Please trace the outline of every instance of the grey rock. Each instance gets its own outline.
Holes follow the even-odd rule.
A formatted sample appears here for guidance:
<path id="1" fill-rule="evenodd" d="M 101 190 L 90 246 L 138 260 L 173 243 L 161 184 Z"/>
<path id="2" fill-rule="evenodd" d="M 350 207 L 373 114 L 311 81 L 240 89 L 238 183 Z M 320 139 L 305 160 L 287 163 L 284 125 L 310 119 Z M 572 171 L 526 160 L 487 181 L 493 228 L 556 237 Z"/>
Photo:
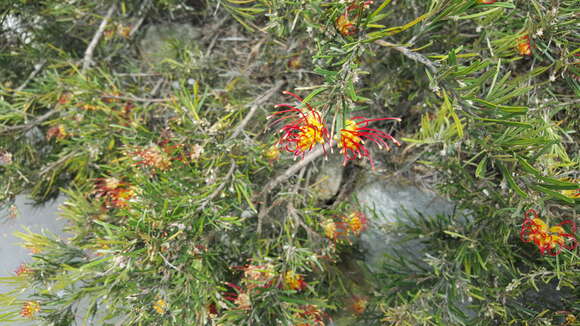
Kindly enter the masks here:
<path id="1" fill-rule="evenodd" d="M 397 223 L 405 223 L 409 217 L 421 214 L 432 216 L 439 214 L 452 215 L 454 207 L 453 203 L 440 197 L 434 192 L 427 189 L 422 189 L 405 179 L 390 180 L 390 179 L 378 180 L 374 180 L 359 187 L 355 192 L 359 202 L 364 208 L 364 212 L 368 219 L 368 229 L 360 236 L 361 245 L 366 252 L 365 261 L 371 270 L 379 268 L 386 253 L 392 253 L 392 248 L 399 241 L 395 227 Z M 410 241 L 405 244 L 410 251 L 417 253 L 422 252 L 422 247 L 418 239 Z"/>
<path id="2" fill-rule="evenodd" d="M 344 166 L 343 166 L 341 157 L 337 158 L 333 156 L 323 163 L 321 170 L 316 179 L 314 189 L 319 199 L 324 201 L 330 199 L 336 195 L 340 189 L 341 183 L 342 183 Z"/>
<path id="3" fill-rule="evenodd" d="M 22 263 L 31 262 L 30 251 L 18 245 L 24 241 L 14 235 L 15 232 L 21 232 L 26 233 L 26 229 L 37 233 L 48 232 L 55 235 L 60 236 L 64 235 L 63 229 L 65 225 L 65 221 L 57 218 L 59 210 L 58 207 L 64 202 L 65 198 L 63 195 L 41 207 L 33 207 L 32 202 L 22 195 L 18 195 L 15 202 L 18 213 L 17 217 L 8 217 L 10 213 L 6 211 L 0 212 L 0 217 L 2 217 L 0 228 L 0 277 L 14 276 L 14 272 Z M 29 325 L 36 325 L 37 323 L 23 321 L 9 324 L 14 326 Z M 5 293 L 12 288 L 0 283 L 0 293 Z"/>
<path id="4" fill-rule="evenodd" d="M 196 41 L 200 39 L 202 35 L 201 30 L 189 24 L 171 23 L 173 24 L 162 24 L 149 26 L 146 30 L 145 35 L 139 44 L 141 54 L 144 61 L 153 66 L 160 65 L 164 59 L 177 59 L 178 54 L 174 46 L 177 42 L 192 47 L 196 47 Z"/>

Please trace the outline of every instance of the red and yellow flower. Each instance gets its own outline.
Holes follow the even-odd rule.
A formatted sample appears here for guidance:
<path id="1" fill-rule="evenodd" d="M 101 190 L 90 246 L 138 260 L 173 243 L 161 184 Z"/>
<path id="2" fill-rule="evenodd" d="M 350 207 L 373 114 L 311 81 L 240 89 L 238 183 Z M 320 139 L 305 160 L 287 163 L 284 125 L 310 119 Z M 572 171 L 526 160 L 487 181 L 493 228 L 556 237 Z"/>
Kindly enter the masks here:
<path id="1" fill-rule="evenodd" d="M 367 119 L 363 117 L 354 117 L 346 121 L 344 128 L 340 130 L 338 137 L 337 135 L 338 146 L 341 152 L 344 156 L 344 162 L 345 166 L 349 160 L 360 159 L 364 157 L 368 157 L 372 167 L 374 170 L 374 164 L 369 151 L 364 145 L 364 140 L 369 140 L 377 144 L 381 148 L 385 148 L 390 151 L 390 146 L 385 140 L 390 140 L 398 146 L 401 144 L 393 137 L 387 133 L 376 129 L 368 128 L 368 124 L 375 121 L 392 120 L 399 121 L 402 119 L 396 118 L 389 118 Z"/>
<path id="2" fill-rule="evenodd" d="M 279 108 L 287 108 L 286 110 L 282 110 L 274 113 L 270 118 L 280 115 L 282 116 L 275 120 L 273 124 L 286 120 L 291 121 L 280 129 L 282 135 L 277 144 L 283 147 L 286 151 L 294 153 L 295 157 L 299 156 L 303 157 L 305 153 L 310 151 L 320 142 L 325 150 L 325 145 L 329 138 L 329 134 L 324 121 L 320 112 L 313 108 L 305 102 L 306 108 L 300 108 L 287 104 L 279 104 L 274 107 Z M 297 95 L 287 91 L 282 92 L 292 96 L 302 103 L 304 100 Z"/>
<path id="3" fill-rule="evenodd" d="M 353 296 L 350 301 L 351 301 L 349 307 L 356 315 L 362 315 L 365 311 L 367 307 L 368 301 L 366 298 L 358 296 Z"/>
<path id="4" fill-rule="evenodd" d="M 153 145 L 146 148 L 137 150 L 131 153 L 133 157 L 133 159 L 137 161 L 133 165 L 140 165 L 148 167 L 152 167 L 159 170 L 163 171 L 169 169 L 171 166 L 171 160 L 168 154 L 168 148 L 161 149 L 158 145 Z"/>
<path id="5" fill-rule="evenodd" d="M 101 197 L 105 199 L 105 208 L 120 208 L 127 207 L 130 199 L 131 199 L 136 195 L 133 189 L 128 183 L 122 182 L 116 178 L 112 177 L 107 178 L 100 178 L 96 180 L 96 188 L 94 192 L 97 198 L 101 198 Z"/>
<path id="6" fill-rule="evenodd" d="M 295 326 L 324 326 L 325 313 L 319 309 L 316 305 L 306 305 L 301 307 L 301 309 L 294 314 L 294 318 L 305 320 L 305 321 L 298 324 Z"/>
<path id="7" fill-rule="evenodd" d="M 286 288 L 298 291 L 300 291 L 306 288 L 307 284 L 304 280 L 301 274 L 298 274 L 293 271 L 287 271 L 284 276 L 284 283 L 286 287 Z"/>
<path id="8" fill-rule="evenodd" d="M 519 39 L 516 47 L 519 54 L 523 56 L 529 56 L 532 54 L 531 47 L 530 39 L 528 35 L 525 35 Z"/>
<path id="9" fill-rule="evenodd" d="M 16 271 L 15 272 L 16 276 L 25 276 L 31 273 L 33 271 L 25 264 L 20 264 Z"/>
<path id="10" fill-rule="evenodd" d="M 520 234 L 521 240 L 525 242 L 533 242 L 538 248 L 542 255 L 546 253 L 556 257 L 563 249 L 572 250 L 577 246 L 577 241 L 575 237 L 576 227 L 575 223 L 570 220 L 566 220 L 553 227 L 549 227 L 543 220 L 539 218 L 537 212 L 531 208 L 525 214 L 525 219 Z M 566 224 L 570 224 L 571 232 L 569 233 L 563 228 Z M 534 218 L 530 218 L 533 213 Z"/>
<path id="11" fill-rule="evenodd" d="M 266 288 L 271 286 L 273 280 L 276 275 L 275 269 L 272 264 L 267 264 L 263 265 L 249 265 L 243 268 L 244 272 L 244 277 L 241 282 L 250 290 L 254 289 L 258 287 Z"/>
<path id="12" fill-rule="evenodd" d="M 167 310 L 167 305 L 166 301 L 161 298 L 159 298 L 152 304 L 153 308 L 156 312 L 157 313 L 161 315 L 165 314 L 165 313 Z"/>
<path id="13" fill-rule="evenodd" d="M 358 236 L 361 232 L 365 230 L 367 226 L 367 221 L 366 217 L 363 213 L 359 212 L 353 212 L 345 218 L 345 221 L 348 225 L 349 229 L 354 235 Z"/>
<path id="14" fill-rule="evenodd" d="M 365 9 L 369 7 L 374 1 L 359 1 L 355 0 L 347 7 L 344 13 L 339 16 L 335 22 L 335 26 L 341 35 L 346 36 L 354 35 L 357 30 L 356 25 L 356 21 L 359 17 L 360 11 L 354 14 L 351 13 L 360 8 Z M 351 16 L 353 17 L 351 20 Z M 360 4 L 358 3 L 363 2 Z"/>
<path id="15" fill-rule="evenodd" d="M 40 312 L 41 308 L 40 303 L 36 301 L 28 301 L 23 304 L 20 314 L 22 317 L 29 318 L 33 318 Z"/>
<path id="16" fill-rule="evenodd" d="M 496 2 L 498 0 L 476 0 L 480 3 L 485 4 L 492 4 Z"/>

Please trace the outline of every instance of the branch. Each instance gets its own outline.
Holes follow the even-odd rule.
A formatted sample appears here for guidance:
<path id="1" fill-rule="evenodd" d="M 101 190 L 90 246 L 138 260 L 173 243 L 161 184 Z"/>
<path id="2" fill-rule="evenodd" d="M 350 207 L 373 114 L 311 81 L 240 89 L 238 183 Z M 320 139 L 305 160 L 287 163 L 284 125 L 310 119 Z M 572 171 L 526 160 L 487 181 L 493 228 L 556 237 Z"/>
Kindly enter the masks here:
<path id="1" fill-rule="evenodd" d="M 412 60 L 423 64 L 428 67 L 430 71 L 434 73 L 437 72 L 437 64 L 428 59 L 428 58 L 405 47 L 398 46 L 395 44 L 382 40 L 376 40 L 374 43 L 382 46 L 391 48 L 401 53 L 405 56 Z"/>
<path id="2" fill-rule="evenodd" d="M 35 69 L 31 72 L 27 79 L 17 88 L 16 87 L 15 91 L 18 92 L 22 91 L 33 78 L 39 73 L 46 63 L 47 61 L 48 60 L 44 59 L 35 65 Z"/>
<path id="3" fill-rule="evenodd" d="M 274 86 L 267 91 L 260 97 L 259 97 L 251 103 L 246 106 L 251 106 L 251 109 L 229 138 L 229 140 L 235 138 L 242 132 L 245 127 L 250 121 L 257 110 L 257 108 L 265 102 L 280 90 L 280 88 L 286 83 L 283 81 L 278 81 Z"/>
<path id="4" fill-rule="evenodd" d="M 222 183 L 211 193 L 197 209 L 197 211 L 200 211 L 204 209 L 210 201 L 211 201 L 222 191 L 225 186 L 227 182 L 232 176 L 235 170 L 236 166 L 236 162 L 232 159 L 230 168 Z"/>
<path id="5" fill-rule="evenodd" d="M 154 98 L 151 99 L 147 98 L 134 97 L 120 96 L 114 96 L 106 95 L 101 97 L 111 99 L 116 99 L 126 101 L 139 102 L 154 103 L 158 103 L 169 102 L 173 99 Z M 157 87 L 153 90 L 157 91 Z M 160 80 L 163 81 L 163 79 Z"/>
<path id="6" fill-rule="evenodd" d="M 108 22 L 112 16 L 116 6 L 113 4 L 109 9 L 100 24 L 92 39 L 87 48 L 84 55 L 82 69 L 83 74 L 89 67 L 93 62 L 92 58 L 93 58 L 94 51 L 99 41 L 102 36 Z"/>
<path id="7" fill-rule="evenodd" d="M 323 147 L 319 147 L 307 155 L 300 161 L 295 164 L 289 168 L 282 174 L 277 177 L 264 186 L 262 192 L 260 192 L 259 196 L 269 193 L 273 189 L 279 184 L 285 181 L 297 172 L 302 168 L 324 154 L 325 152 Z M 330 148 L 336 144 L 336 140 L 332 140 L 328 146 Z"/>
<path id="8" fill-rule="evenodd" d="M 47 120 L 53 115 L 57 113 L 59 111 L 56 109 L 52 109 L 36 119 L 26 124 L 7 127 L 1 130 L 0 129 L 0 134 L 22 130 L 25 132 L 29 130 Z"/>

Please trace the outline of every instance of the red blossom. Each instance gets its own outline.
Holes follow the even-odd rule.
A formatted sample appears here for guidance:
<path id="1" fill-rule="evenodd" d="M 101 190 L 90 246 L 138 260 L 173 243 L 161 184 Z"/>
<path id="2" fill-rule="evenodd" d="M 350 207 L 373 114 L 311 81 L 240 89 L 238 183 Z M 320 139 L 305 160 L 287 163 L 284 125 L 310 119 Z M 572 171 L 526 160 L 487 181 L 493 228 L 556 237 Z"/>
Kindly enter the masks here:
<path id="1" fill-rule="evenodd" d="M 525 219 L 522 225 L 520 235 L 520 239 L 524 242 L 533 242 L 538 248 L 543 256 L 546 252 L 550 255 L 555 256 L 561 253 L 562 249 L 572 250 L 576 247 L 577 243 L 575 236 L 576 228 L 576 224 L 570 220 L 566 220 L 553 227 L 549 227 L 543 220 L 539 218 L 537 212 L 531 208 L 525 214 Z M 564 226 L 566 223 L 570 225 L 571 232 L 569 233 L 565 231 Z M 533 214 L 533 218 L 529 217 Z"/>
<path id="2" fill-rule="evenodd" d="M 518 53 L 523 56 L 531 56 L 532 53 L 530 39 L 528 35 L 525 35 L 518 40 L 517 47 Z"/>
<path id="3" fill-rule="evenodd" d="M 389 118 L 367 119 L 363 117 L 354 117 L 346 121 L 345 126 L 340 132 L 338 146 L 344 156 L 344 162 L 345 166 L 349 160 L 360 159 L 364 157 L 368 157 L 372 167 L 374 170 L 374 164 L 369 151 L 364 145 L 364 139 L 369 140 L 377 144 L 381 148 L 385 148 L 390 151 L 390 145 L 384 140 L 386 139 L 391 141 L 400 147 L 400 143 L 393 137 L 387 133 L 376 129 L 368 128 L 368 124 L 375 121 L 390 120 L 400 121 L 400 118 Z"/>
<path id="4" fill-rule="evenodd" d="M 279 104 L 274 107 L 279 108 L 288 108 L 285 110 L 277 111 L 268 118 L 282 116 L 273 121 L 272 125 L 284 121 L 290 121 L 279 130 L 282 135 L 277 144 L 289 152 L 294 153 L 295 158 L 299 156 L 304 157 L 305 153 L 311 151 L 316 144 L 321 143 L 326 153 L 325 145 L 328 141 L 330 137 L 324 121 L 320 112 L 313 108 L 308 103 L 304 103 L 302 98 L 295 94 L 287 91 L 282 92 L 292 96 L 302 103 L 306 105 L 306 108 L 300 108 L 287 104 Z"/>

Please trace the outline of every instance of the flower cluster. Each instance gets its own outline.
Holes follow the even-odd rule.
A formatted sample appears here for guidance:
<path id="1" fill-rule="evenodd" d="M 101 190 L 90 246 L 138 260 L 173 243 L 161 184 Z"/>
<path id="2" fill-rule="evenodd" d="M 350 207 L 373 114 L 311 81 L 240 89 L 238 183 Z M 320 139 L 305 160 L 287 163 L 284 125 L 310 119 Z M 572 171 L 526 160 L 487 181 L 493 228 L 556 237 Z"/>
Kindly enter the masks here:
<path id="1" fill-rule="evenodd" d="M 23 263 L 22 265 L 21 263 L 15 272 L 16 276 L 25 276 L 31 273 L 32 271 L 27 265 Z"/>
<path id="2" fill-rule="evenodd" d="M 362 315 L 365 311 L 367 307 L 369 301 L 365 298 L 360 296 L 353 296 L 350 301 L 349 308 L 357 315 Z"/>
<path id="3" fill-rule="evenodd" d="M 308 104 L 306 104 L 307 109 L 300 108 L 287 104 L 277 104 L 275 108 L 285 108 L 287 109 L 275 112 L 271 117 L 282 116 L 272 123 L 275 124 L 286 119 L 290 121 L 279 130 L 283 134 L 278 142 L 278 146 L 283 146 L 286 151 L 294 153 L 295 156 L 302 156 L 320 142 L 324 147 L 329 139 L 329 134 L 322 117 L 321 113 L 313 108 Z M 282 93 L 295 97 L 299 102 L 303 103 L 303 99 L 297 95 L 287 91 Z"/>
<path id="4" fill-rule="evenodd" d="M 250 290 L 258 287 L 263 288 L 270 287 L 276 274 L 273 264 L 266 264 L 264 265 L 249 265 L 243 268 L 244 272 L 244 276 L 241 282 Z"/>
<path id="5" fill-rule="evenodd" d="M 519 39 L 516 47 L 519 54 L 523 56 L 531 56 L 532 53 L 530 39 L 528 35 L 525 35 Z"/>
<path id="6" fill-rule="evenodd" d="M 347 7 L 344 13 L 339 16 L 335 22 L 336 27 L 340 34 L 344 36 L 349 36 L 355 34 L 357 30 L 356 25 L 356 20 L 358 20 L 360 12 L 359 8 L 366 9 L 374 2 L 372 1 L 359 1 L 355 0 Z"/>
<path id="7" fill-rule="evenodd" d="M 296 290 L 296 291 L 300 291 L 306 288 L 307 284 L 304 280 L 302 275 L 294 272 L 290 270 L 291 271 L 287 271 L 284 275 L 284 284 L 287 289 Z"/>
<path id="8" fill-rule="evenodd" d="M 163 171 L 168 170 L 171 166 L 171 161 L 166 149 L 161 149 L 158 145 L 153 145 L 146 148 L 142 148 L 138 149 L 131 153 L 135 161 L 134 165 L 140 165 L 157 169 Z"/>
<path id="9" fill-rule="evenodd" d="M 20 314 L 22 317 L 29 318 L 33 318 L 40 312 L 41 308 L 40 303 L 36 301 L 28 301 L 23 304 Z"/>
<path id="10" fill-rule="evenodd" d="M 62 140 L 68 136 L 69 136 L 69 133 L 68 133 L 63 125 L 58 125 L 52 127 L 48 129 L 46 136 L 47 140 L 52 140 L 50 139 L 55 138 L 57 140 Z"/>
<path id="11" fill-rule="evenodd" d="M 121 181 L 113 177 L 107 178 L 100 178 L 96 180 L 96 188 L 94 192 L 96 198 L 105 198 L 105 208 L 120 208 L 127 207 L 129 200 L 135 196 L 135 192 L 129 184 Z"/>
<path id="12" fill-rule="evenodd" d="M 539 218 L 537 212 L 531 208 L 525 214 L 525 219 L 522 225 L 520 236 L 521 240 L 525 242 L 533 242 L 538 248 L 543 256 L 546 252 L 554 257 L 562 251 L 562 247 L 568 250 L 572 250 L 577 246 L 577 241 L 575 237 L 576 227 L 575 223 L 570 220 L 566 220 L 553 227 L 549 227 L 543 220 Z M 567 233 L 563 226 L 569 224 L 571 228 L 571 232 Z M 533 214 L 533 218 L 529 218 L 531 214 Z"/>
<path id="13" fill-rule="evenodd" d="M 326 237 L 334 241 L 336 241 L 342 238 L 345 238 L 350 235 L 358 236 L 366 229 L 368 221 L 365 215 L 361 212 L 356 211 L 346 216 L 341 217 L 340 221 L 335 221 L 331 219 L 325 220 L 322 224 L 322 228 Z"/>
<path id="14" fill-rule="evenodd" d="M 330 137 L 321 113 L 306 103 L 306 108 L 299 108 L 286 104 L 278 104 L 275 108 L 284 107 L 288 109 L 275 112 L 271 117 L 281 116 L 272 123 L 275 124 L 284 120 L 289 120 L 290 122 L 284 125 L 279 131 L 283 134 L 277 143 L 278 147 L 282 147 L 287 151 L 293 153 L 295 157 L 299 156 L 303 157 L 306 152 L 310 151 L 319 143 L 321 143 L 326 154 L 326 145 L 330 143 Z M 377 121 L 393 120 L 400 121 L 400 118 L 389 118 L 367 119 L 361 116 L 357 116 L 345 121 L 344 127 L 339 131 L 335 138 L 339 148 L 344 157 L 344 164 L 347 165 L 348 161 L 357 159 L 368 158 L 373 169 L 374 165 L 370 152 L 365 146 L 365 141 L 370 141 L 376 144 L 382 149 L 390 150 L 390 147 L 386 140 L 390 141 L 400 147 L 400 143 L 388 133 L 368 127 L 369 123 Z M 284 93 L 292 96 L 302 103 L 304 102 L 298 95 L 285 91 Z"/>
<path id="15" fill-rule="evenodd" d="M 298 319 L 307 320 L 307 322 L 302 323 L 296 325 L 298 326 L 324 326 L 325 313 L 318 308 L 317 306 L 309 304 L 301 307 L 300 310 L 294 313 L 294 318 Z"/>
<path id="16" fill-rule="evenodd" d="M 0 166 L 3 165 L 8 165 L 12 163 L 12 153 L 2 150 L 0 150 Z"/>
<path id="17" fill-rule="evenodd" d="M 161 315 L 165 314 L 165 313 L 167 309 L 167 305 L 166 301 L 160 298 L 154 302 L 152 306 L 153 306 L 153 308 L 156 312 L 157 313 Z"/>

